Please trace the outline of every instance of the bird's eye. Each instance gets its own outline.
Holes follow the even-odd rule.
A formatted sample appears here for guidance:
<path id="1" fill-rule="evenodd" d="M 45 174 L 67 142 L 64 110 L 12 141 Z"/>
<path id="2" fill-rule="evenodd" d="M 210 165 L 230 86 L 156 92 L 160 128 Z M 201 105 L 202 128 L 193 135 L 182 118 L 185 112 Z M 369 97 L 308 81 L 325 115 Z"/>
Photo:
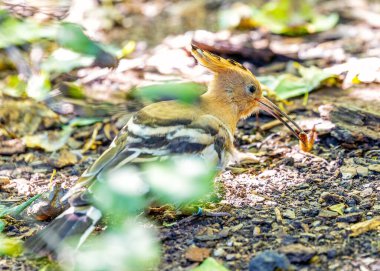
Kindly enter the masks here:
<path id="1" fill-rule="evenodd" d="M 250 94 L 254 94 L 255 93 L 257 89 L 255 85 L 250 85 L 246 86 L 246 91 Z"/>

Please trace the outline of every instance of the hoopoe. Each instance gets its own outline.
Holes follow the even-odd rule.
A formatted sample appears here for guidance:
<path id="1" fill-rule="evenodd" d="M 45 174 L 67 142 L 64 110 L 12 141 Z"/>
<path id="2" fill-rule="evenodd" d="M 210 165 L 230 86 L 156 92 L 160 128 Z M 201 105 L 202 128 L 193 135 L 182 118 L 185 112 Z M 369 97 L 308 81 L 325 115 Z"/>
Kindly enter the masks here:
<path id="1" fill-rule="evenodd" d="M 303 130 L 275 105 L 263 96 L 260 84 L 254 75 L 244 66 L 233 60 L 223 58 L 192 45 L 191 53 L 199 63 L 215 74 L 205 93 L 199 97 L 197 104 L 186 104 L 176 101 L 168 101 L 158 102 L 147 106 L 136 113 L 119 133 L 110 146 L 95 162 L 91 167 L 87 169 L 67 195 L 71 206 L 54 220 L 44 229 L 26 242 L 26 247 L 38 254 L 44 254 L 54 252 L 62 240 L 73 235 L 81 235 L 83 240 L 90 234 L 101 217 L 101 212 L 90 204 L 88 197 L 89 193 L 82 191 L 94 183 L 99 175 L 111 169 L 126 165 L 131 165 L 160 158 L 171 155 L 195 155 L 213 162 L 215 168 L 222 169 L 230 162 L 238 163 L 244 160 L 257 160 L 253 154 L 239 152 L 233 145 L 236 128 L 238 121 L 245 118 L 260 109 L 267 111 L 286 125 L 297 138 L 301 139 L 299 134 L 303 134 Z M 292 128 L 282 117 L 293 123 L 296 129 Z"/>

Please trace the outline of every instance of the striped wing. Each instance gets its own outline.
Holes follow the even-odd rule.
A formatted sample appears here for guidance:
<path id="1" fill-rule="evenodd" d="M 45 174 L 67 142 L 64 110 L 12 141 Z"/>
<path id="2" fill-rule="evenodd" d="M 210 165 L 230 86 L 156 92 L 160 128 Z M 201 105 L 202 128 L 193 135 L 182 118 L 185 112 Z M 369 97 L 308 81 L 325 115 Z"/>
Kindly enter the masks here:
<path id="1" fill-rule="evenodd" d="M 233 143 L 233 137 L 229 131 L 221 121 L 214 116 L 206 114 L 199 109 L 186 104 L 182 104 L 174 101 L 168 101 L 153 104 L 144 108 L 135 114 L 121 131 L 109 147 L 88 170 L 86 170 L 72 190 L 72 193 L 84 187 L 88 187 L 96 178 L 100 174 L 102 174 L 110 169 L 115 169 L 130 164 L 149 162 L 177 155 L 196 155 L 209 161 L 214 163 L 217 167 L 223 168 L 228 160 L 229 152 Z"/>

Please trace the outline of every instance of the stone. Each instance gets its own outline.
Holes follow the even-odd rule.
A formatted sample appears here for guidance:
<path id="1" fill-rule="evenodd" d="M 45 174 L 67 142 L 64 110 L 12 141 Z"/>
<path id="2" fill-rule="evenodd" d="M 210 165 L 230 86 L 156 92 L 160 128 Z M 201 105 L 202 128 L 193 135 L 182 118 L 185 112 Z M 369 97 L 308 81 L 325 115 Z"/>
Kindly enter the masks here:
<path id="1" fill-rule="evenodd" d="M 362 166 L 358 166 L 356 169 L 357 172 L 359 176 L 365 177 L 368 176 L 369 172 L 369 169 L 366 167 Z"/>
<path id="2" fill-rule="evenodd" d="M 283 217 L 291 219 L 295 219 L 296 217 L 295 212 L 292 210 L 288 209 L 283 212 Z"/>
<path id="3" fill-rule="evenodd" d="M 361 221 L 363 216 L 362 217 L 362 213 L 351 213 L 346 215 L 340 216 L 337 219 L 338 222 L 353 223 Z"/>
<path id="4" fill-rule="evenodd" d="M 375 164 L 377 165 L 369 165 L 368 169 L 372 171 L 380 173 L 380 164 Z"/>
<path id="5" fill-rule="evenodd" d="M 357 175 L 357 171 L 356 168 L 348 166 L 342 166 L 340 169 L 341 175 L 342 173 L 342 178 L 348 180 L 346 179 L 351 179 L 355 177 Z"/>
<path id="6" fill-rule="evenodd" d="M 237 257 L 233 254 L 227 254 L 225 258 L 227 260 L 225 261 L 230 261 L 235 259 Z"/>
<path id="7" fill-rule="evenodd" d="M 337 212 L 326 210 L 321 210 L 318 215 L 319 217 L 330 218 L 334 218 L 338 216 L 339 214 Z"/>
<path id="8" fill-rule="evenodd" d="M 369 188 L 367 188 L 360 192 L 360 196 L 364 198 L 371 196 L 373 194 L 373 190 L 370 186 Z"/>
<path id="9" fill-rule="evenodd" d="M 327 192 L 323 192 L 320 197 L 319 200 L 320 203 L 325 202 L 328 204 L 333 204 L 337 203 L 344 202 L 344 197 L 338 195 L 334 193 Z"/>
<path id="10" fill-rule="evenodd" d="M 279 252 L 286 255 L 287 259 L 292 263 L 307 263 L 315 254 L 316 256 L 316 251 L 314 248 L 303 246 L 305 245 L 299 244 L 292 244 L 290 245 L 284 246 L 279 248 Z"/>
<path id="11" fill-rule="evenodd" d="M 251 259 L 249 266 L 249 271 L 264 271 L 285 270 L 289 270 L 290 266 L 290 263 L 287 257 L 283 254 L 281 254 L 275 251 L 269 250 L 267 250 L 257 254 L 258 255 Z"/>
<path id="12" fill-rule="evenodd" d="M 216 257 L 224 257 L 226 255 L 226 251 L 222 248 L 218 248 L 213 251 L 213 256 Z"/>

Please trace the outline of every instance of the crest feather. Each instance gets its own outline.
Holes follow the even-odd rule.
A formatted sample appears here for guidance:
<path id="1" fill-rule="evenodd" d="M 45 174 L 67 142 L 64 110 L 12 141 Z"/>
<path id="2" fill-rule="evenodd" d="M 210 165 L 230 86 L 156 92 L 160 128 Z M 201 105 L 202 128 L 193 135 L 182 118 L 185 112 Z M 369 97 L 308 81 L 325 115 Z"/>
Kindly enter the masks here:
<path id="1" fill-rule="evenodd" d="M 239 63 L 234 60 L 230 59 L 225 59 L 212 53 L 205 50 L 203 50 L 192 44 L 192 48 L 191 52 L 194 57 L 196 58 L 199 63 L 212 71 L 217 73 L 224 72 L 228 70 L 242 71 L 251 73 L 249 70 Z"/>

